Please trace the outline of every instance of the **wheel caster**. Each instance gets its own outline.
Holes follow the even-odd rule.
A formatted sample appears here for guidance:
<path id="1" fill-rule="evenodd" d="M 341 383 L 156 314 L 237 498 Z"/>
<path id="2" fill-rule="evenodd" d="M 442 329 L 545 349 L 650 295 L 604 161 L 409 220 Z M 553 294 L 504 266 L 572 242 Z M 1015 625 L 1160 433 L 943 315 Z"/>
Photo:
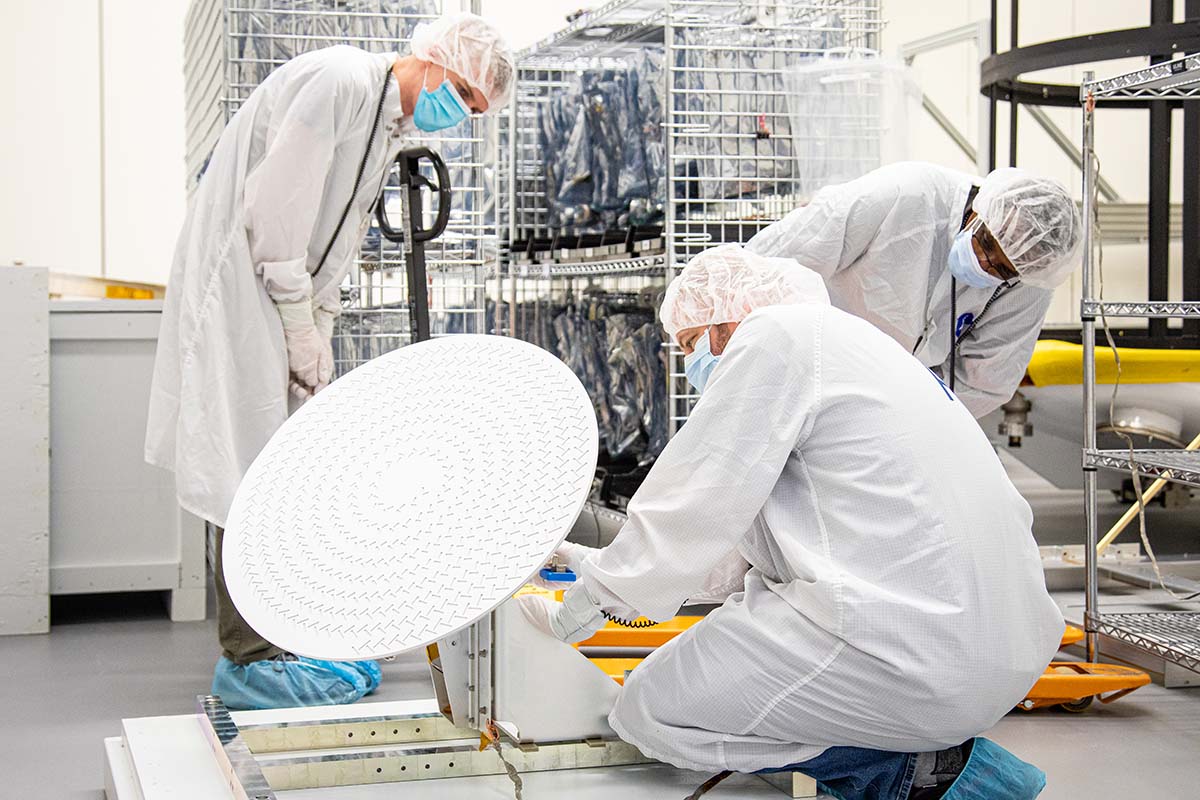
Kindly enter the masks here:
<path id="1" fill-rule="evenodd" d="M 1072 713 L 1080 713 L 1086 710 L 1093 704 L 1094 696 L 1087 696 L 1077 700 L 1061 704 L 1057 707 L 1065 712 Z"/>

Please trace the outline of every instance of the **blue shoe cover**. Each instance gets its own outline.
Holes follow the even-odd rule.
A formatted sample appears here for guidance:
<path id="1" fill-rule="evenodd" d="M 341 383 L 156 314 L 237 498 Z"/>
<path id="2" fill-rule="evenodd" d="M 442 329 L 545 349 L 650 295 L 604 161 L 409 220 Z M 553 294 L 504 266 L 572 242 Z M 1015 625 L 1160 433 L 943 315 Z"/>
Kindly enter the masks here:
<path id="1" fill-rule="evenodd" d="M 232 710 L 243 710 L 345 704 L 355 702 L 367 692 L 367 682 L 357 670 L 335 662 L 318 662 L 280 658 L 258 661 L 245 665 L 238 665 L 222 656 L 215 667 L 211 693 L 220 696 L 226 707 Z"/>
<path id="2" fill-rule="evenodd" d="M 382 674 L 379 663 L 375 661 L 351 661 L 339 662 L 313 659 L 306 657 L 300 657 L 300 660 L 344 675 L 346 680 L 362 686 L 364 694 L 370 694 L 378 688 L 381 682 Z"/>
<path id="3" fill-rule="evenodd" d="M 1046 783 L 1046 776 L 1041 770 L 1023 761 L 995 743 L 985 738 L 976 738 L 971 754 L 962 772 L 943 796 L 943 800 L 1032 800 L 1040 794 Z"/>
<path id="4" fill-rule="evenodd" d="M 366 694 L 371 694 L 380 686 L 382 678 L 382 672 L 381 667 L 378 661 L 369 660 L 348 662 L 364 675 L 367 681 L 367 689 Z"/>

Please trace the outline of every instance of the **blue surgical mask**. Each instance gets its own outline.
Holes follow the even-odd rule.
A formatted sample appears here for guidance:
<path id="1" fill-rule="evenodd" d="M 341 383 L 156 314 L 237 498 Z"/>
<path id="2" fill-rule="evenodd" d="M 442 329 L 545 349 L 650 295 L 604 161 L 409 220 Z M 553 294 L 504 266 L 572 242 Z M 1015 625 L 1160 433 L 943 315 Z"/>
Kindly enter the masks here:
<path id="1" fill-rule="evenodd" d="M 970 226 L 956 234 L 948 258 L 948 265 L 951 273 L 958 282 L 977 288 L 995 288 L 1003 282 L 1000 278 L 985 271 L 979 262 L 972 245 L 974 229 Z"/>
<path id="2" fill-rule="evenodd" d="M 422 88 L 413 111 L 413 122 L 418 129 L 427 132 L 434 132 L 454 127 L 467 117 L 470 111 L 450 81 L 444 79 L 441 85 L 432 92 Z"/>
<path id="3" fill-rule="evenodd" d="M 708 330 L 695 341 L 693 352 L 684 357 L 684 364 L 687 380 L 698 392 L 702 393 L 712 372 L 721 358 L 711 354 Z"/>

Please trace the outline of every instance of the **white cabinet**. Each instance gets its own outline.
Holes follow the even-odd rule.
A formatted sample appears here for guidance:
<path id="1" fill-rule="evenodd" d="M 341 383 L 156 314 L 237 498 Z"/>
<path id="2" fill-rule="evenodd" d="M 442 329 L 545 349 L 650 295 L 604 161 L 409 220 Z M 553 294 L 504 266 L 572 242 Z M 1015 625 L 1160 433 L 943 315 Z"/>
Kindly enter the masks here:
<path id="1" fill-rule="evenodd" d="M 160 301 L 98 301 L 50 303 L 50 594 L 154 590 L 170 590 L 172 620 L 205 618 L 205 535 L 203 522 L 177 506 L 173 474 L 144 463 L 143 452 L 148 402 L 161 309 Z"/>

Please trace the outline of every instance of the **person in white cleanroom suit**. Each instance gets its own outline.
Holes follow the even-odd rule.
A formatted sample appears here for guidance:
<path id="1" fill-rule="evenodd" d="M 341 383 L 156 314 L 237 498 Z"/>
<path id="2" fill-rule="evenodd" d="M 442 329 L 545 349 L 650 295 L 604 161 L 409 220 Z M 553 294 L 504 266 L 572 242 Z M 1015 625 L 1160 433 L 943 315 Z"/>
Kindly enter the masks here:
<path id="1" fill-rule="evenodd" d="M 164 308 L 151 393 L 145 453 L 148 462 L 175 472 L 179 505 L 216 526 L 218 559 L 222 528 L 239 482 L 257 454 L 300 401 L 325 387 L 334 375 L 331 336 L 340 307 L 340 285 L 349 271 L 389 165 L 409 137 L 455 126 L 470 113 L 495 112 L 507 103 L 513 84 L 514 61 L 495 28 L 478 16 L 463 13 L 440 18 L 414 28 L 410 54 L 374 53 L 339 45 L 303 54 L 275 69 L 238 110 L 220 137 L 194 197 L 178 241 Z M 342 664 L 297 659 L 267 642 L 242 621 L 225 590 L 218 560 L 218 601 L 222 650 L 212 688 L 234 709 L 351 702 L 377 686 L 380 668 L 373 661 Z"/>
<path id="2" fill-rule="evenodd" d="M 756 254 L 791 258 L 822 275 L 834 306 L 870 321 L 950 382 L 951 327 L 959 340 L 953 389 L 975 417 L 982 417 L 1010 399 L 1024 375 L 1054 291 L 1080 263 L 1081 221 L 1074 202 L 1060 183 L 1014 168 L 998 169 L 982 179 L 931 164 L 910 162 L 885 166 L 853 181 L 821 189 L 810 202 L 757 234 L 746 246 Z M 951 323 L 951 278 L 957 295 L 956 321 Z"/>
<path id="3" fill-rule="evenodd" d="M 611 545 L 598 551 L 567 543 L 557 553 L 580 576 L 560 604 L 536 595 L 518 600 L 530 621 L 566 642 L 582 641 L 605 623 L 602 611 L 620 618 L 670 619 L 687 599 L 709 592 L 728 563 L 751 565 L 719 609 L 655 652 L 631 673 L 608 720 L 616 732 L 651 757 L 688 769 L 750 772 L 796 765 L 846 798 L 1034 798 L 1045 781 L 1041 772 L 979 736 L 1022 699 L 1054 656 L 1065 625 L 1046 589 L 1031 526 L 1031 514 L 971 414 L 937 377 L 890 338 L 862 319 L 831 307 L 821 277 L 790 260 L 758 256 L 729 244 L 694 258 L 668 288 L 662 310 L 663 325 L 677 340 L 701 332 L 686 358 L 688 378 L 702 393 L 694 411 L 658 459 L 628 506 L 628 520 Z"/>

